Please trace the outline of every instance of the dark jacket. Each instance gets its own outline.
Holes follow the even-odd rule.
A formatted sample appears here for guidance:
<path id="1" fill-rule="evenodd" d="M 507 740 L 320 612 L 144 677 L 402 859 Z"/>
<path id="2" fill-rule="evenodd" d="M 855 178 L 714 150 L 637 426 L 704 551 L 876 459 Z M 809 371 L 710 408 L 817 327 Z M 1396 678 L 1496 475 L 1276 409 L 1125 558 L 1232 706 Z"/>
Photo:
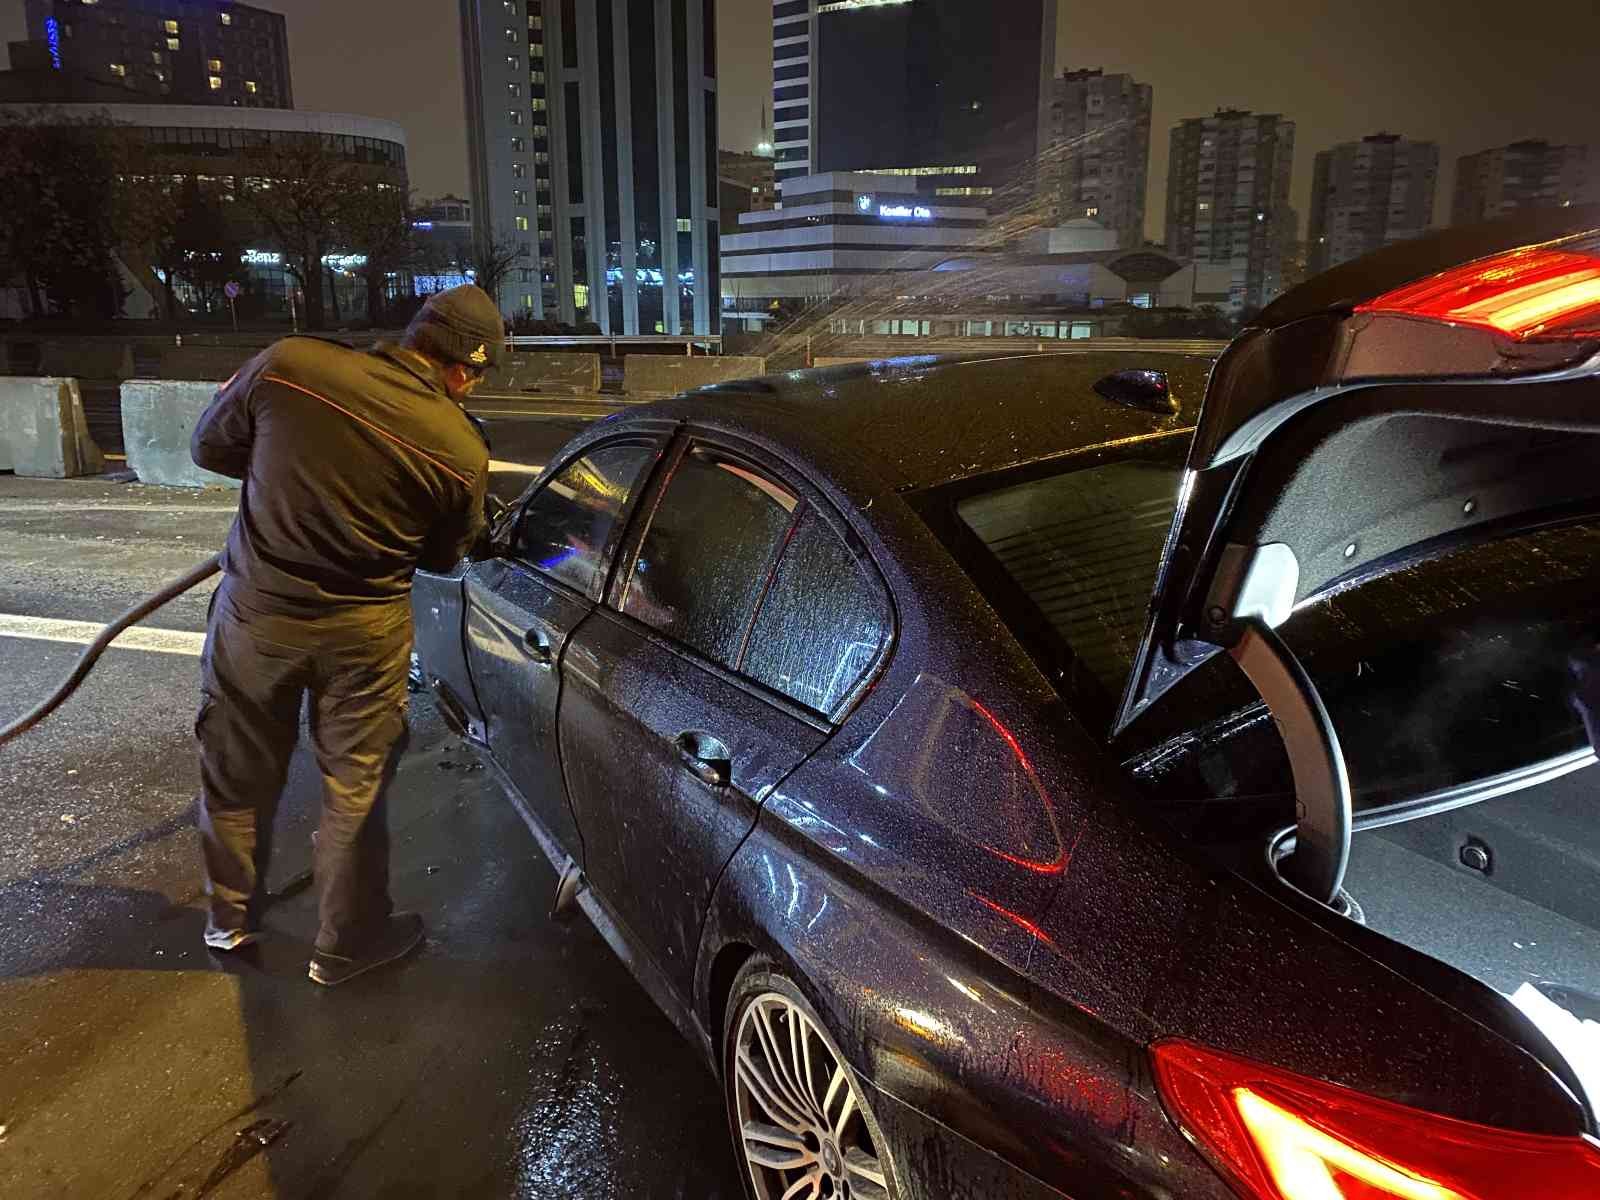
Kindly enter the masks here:
<path id="1" fill-rule="evenodd" d="M 384 345 L 367 354 L 314 338 L 290 337 L 261 352 L 224 385 L 200 418 L 190 448 L 197 465 L 244 481 L 239 509 L 223 558 L 227 592 L 234 606 L 249 614 L 313 622 L 387 623 L 403 619 L 415 568 L 446 570 L 470 549 L 481 534 L 488 469 L 488 447 L 465 413 L 446 393 L 436 367 L 411 351 Z"/>

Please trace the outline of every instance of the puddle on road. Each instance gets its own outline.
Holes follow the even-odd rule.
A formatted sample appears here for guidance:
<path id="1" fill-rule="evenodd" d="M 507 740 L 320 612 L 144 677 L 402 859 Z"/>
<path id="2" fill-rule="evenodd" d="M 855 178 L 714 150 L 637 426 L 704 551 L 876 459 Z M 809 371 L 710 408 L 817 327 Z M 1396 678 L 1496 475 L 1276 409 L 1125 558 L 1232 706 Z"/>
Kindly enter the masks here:
<path id="1" fill-rule="evenodd" d="M 553 1023 L 527 1051 L 528 1081 L 523 1104 L 511 1130 L 517 1196 L 618 1194 L 617 1157 L 621 1142 L 618 1112 L 623 1083 L 605 1059 L 596 1055 L 588 1025 L 593 1013 L 575 1004 L 565 1017 Z"/>
<path id="2" fill-rule="evenodd" d="M 650 1195 L 665 1200 L 732 1200 L 741 1193 L 714 1084 L 667 1023 L 651 1021 L 646 1029 L 633 1016 L 600 1003 L 580 1001 L 568 1006 L 524 1052 L 525 1087 L 507 1134 L 511 1161 L 499 1194 L 521 1197 Z"/>

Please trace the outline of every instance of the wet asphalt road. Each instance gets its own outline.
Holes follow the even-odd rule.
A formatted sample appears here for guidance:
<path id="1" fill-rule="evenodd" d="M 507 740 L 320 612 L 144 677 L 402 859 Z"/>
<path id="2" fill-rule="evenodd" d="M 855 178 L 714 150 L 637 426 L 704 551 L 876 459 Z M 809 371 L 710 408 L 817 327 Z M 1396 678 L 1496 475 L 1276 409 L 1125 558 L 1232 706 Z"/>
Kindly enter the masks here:
<path id="1" fill-rule="evenodd" d="M 84 691 L 38 732 L 0 752 L 0 796 L 7 807 L 0 870 L 0 1197 L 708 1197 L 740 1194 L 718 1086 L 584 920 L 554 925 L 547 916 L 556 879 L 507 803 L 424 699 L 412 703 L 413 743 L 393 793 L 395 899 L 429 919 L 427 946 L 403 965 L 328 991 L 304 978 L 315 922 L 314 892 L 304 885 L 317 800 L 312 764 L 298 757 L 280 816 L 270 886 L 287 894 L 269 911 L 264 947 L 227 960 L 204 950 L 192 808 L 196 777 L 190 733 L 198 668 L 191 635 L 203 629 L 206 596 L 183 597 L 151 622 L 173 633 L 166 651 L 112 649 Z M 102 621 L 218 548 L 231 518 L 232 496 L 92 481 L 27 481 L 0 474 L 0 614 Z M 0 723 L 29 707 L 69 665 L 80 647 L 0 633 Z M 571 431 L 518 431 L 502 415 L 497 460 Z"/>

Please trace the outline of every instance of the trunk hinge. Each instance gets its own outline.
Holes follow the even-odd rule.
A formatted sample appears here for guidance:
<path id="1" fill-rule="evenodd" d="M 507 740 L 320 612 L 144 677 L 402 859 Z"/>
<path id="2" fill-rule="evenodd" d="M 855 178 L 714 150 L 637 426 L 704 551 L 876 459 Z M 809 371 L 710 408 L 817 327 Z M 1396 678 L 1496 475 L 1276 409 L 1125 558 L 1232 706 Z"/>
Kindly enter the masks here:
<path id="1" fill-rule="evenodd" d="M 1297 826 L 1295 851 L 1281 864 L 1281 874 L 1293 886 L 1323 903 L 1333 904 L 1340 891 L 1350 852 L 1353 804 L 1343 755 L 1336 731 L 1309 675 L 1287 645 L 1261 616 L 1248 616 L 1237 624 L 1238 638 L 1227 648 L 1271 711 L 1287 751 L 1295 787 Z"/>

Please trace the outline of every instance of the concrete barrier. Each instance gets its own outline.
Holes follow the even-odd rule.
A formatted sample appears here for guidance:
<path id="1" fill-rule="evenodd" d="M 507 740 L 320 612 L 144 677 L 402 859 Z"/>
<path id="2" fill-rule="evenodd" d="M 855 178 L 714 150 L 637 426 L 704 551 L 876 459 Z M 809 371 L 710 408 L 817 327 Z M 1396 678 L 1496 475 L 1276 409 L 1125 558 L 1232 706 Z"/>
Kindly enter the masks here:
<path id="1" fill-rule="evenodd" d="M 240 482 L 199 468 L 190 458 L 190 440 L 198 419 L 217 391 L 215 382 L 134 380 L 122 384 L 122 416 L 127 462 L 141 483 L 192 487 L 215 486 L 238 488 Z"/>
<path id="2" fill-rule="evenodd" d="M 133 377 L 135 373 L 132 344 L 123 342 L 109 342 L 85 339 L 72 341 L 47 341 L 42 345 L 39 374 L 43 376 L 57 376 L 81 379 L 122 381 Z"/>
<path id="3" fill-rule="evenodd" d="M 766 371 L 766 360 L 760 357 L 709 356 L 702 357 L 633 354 L 624 358 L 624 392 L 631 396 L 669 396 L 694 388 L 763 375 Z"/>
<path id="4" fill-rule="evenodd" d="M 504 356 L 500 365 L 490 370 L 481 388 L 485 393 L 552 392 L 567 394 L 591 394 L 599 392 L 601 385 L 601 367 L 599 354 L 550 352 L 546 353 L 509 353 Z"/>
<path id="5" fill-rule="evenodd" d="M 0 469 L 10 470 L 19 475 L 46 478 L 65 478 L 100 473 L 105 468 L 102 453 L 89 435 L 77 381 L 71 378 L 51 377 L 0 377 Z"/>
<path id="6" fill-rule="evenodd" d="M 240 347 L 224 347 L 191 346 L 182 348 L 172 347 L 165 348 L 160 352 L 157 376 L 163 380 L 186 381 L 227 381 L 256 354 L 256 350 Z"/>

